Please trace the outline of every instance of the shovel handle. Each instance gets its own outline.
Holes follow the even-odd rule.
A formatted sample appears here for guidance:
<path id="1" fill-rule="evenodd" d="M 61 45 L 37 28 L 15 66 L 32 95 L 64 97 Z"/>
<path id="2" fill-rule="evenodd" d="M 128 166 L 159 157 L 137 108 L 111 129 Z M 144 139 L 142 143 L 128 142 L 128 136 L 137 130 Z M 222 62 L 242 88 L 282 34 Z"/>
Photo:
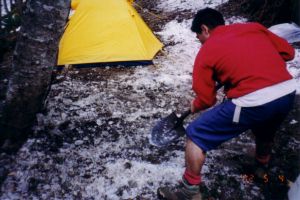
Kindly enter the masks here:
<path id="1" fill-rule="evenodd" d="M 187 116 L 191 114 L 191 110 L 189 109 L 185 111 L 184 111 L 179 118 L 182 122 Z"/>

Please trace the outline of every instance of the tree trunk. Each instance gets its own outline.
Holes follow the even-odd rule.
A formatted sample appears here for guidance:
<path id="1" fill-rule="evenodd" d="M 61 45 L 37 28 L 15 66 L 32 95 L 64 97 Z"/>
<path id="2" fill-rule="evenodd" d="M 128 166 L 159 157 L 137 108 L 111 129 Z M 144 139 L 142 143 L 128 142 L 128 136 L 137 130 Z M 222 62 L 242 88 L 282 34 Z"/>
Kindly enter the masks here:
<path id="1" fill-rule="evenodd" d="M 292 0 L 293 4 L 292 5 L 293 10 L 292 8 L 292 17 L 293 21 L 299 25 L 300 27 L 300 0 Z"/>
<path id="2" fill-rule="evenodd" d="M 249 16 L 249 20 L 252 21 L 257 21 L 263 24 L 268 27 L 277 24 L 284 23 L 288 23 L 291 21 L 292 15 L 292 1 L 295 1 L 293 0 L 245 0 L 244 7 L 248 7 L 249 8 L 245 10 L 250 14 Z"/>
<path id="3" fill-rule="evenodd" d="M 16 46 L 14 52 L 12 64 L 12 68 L 6 93 L 6 97 L 4 101 L 0 103 L 0 134 L 2 139 L 9 137 L 17 138 L 26 135 L 26 130 L 32 126 L 35 119 L 36 113 L 40 110 L 50 85 L 52 70 L 56 63 L 56 59 L 59 39 L 63 31 L 69 11 L 70 4 L 70 0 L 27 0 L 26 7 L 22 17 L 22 23 Z"/>

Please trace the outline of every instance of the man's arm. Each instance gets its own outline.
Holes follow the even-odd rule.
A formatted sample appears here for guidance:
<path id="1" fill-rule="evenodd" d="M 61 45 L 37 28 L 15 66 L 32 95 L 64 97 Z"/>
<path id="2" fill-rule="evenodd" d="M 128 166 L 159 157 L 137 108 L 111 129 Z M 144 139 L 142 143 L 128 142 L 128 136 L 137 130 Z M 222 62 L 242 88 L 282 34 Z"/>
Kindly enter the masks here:
<path id="1" fill-rule="evenodd" d="M 192 105 L 191 108 L 192 112 L 195 112 L 199 110 L 203 110 L 210 107 L 216 103 L 216 83 L 214 79 L 213 78 L 213 69 L 204 63 L 204 59 L 202 54 L 199 52 L 196 59 L 194 66 L 193 75 L 193 83 L 192 88 L 196 94 L 196 98 L 192 101 Z"/>

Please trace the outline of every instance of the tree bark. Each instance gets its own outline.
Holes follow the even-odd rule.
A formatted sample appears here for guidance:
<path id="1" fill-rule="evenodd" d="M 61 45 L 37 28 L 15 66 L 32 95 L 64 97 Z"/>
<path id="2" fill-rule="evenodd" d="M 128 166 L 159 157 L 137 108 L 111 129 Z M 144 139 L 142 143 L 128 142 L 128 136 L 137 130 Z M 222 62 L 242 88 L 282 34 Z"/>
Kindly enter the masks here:
<path id="1" fill-rule="evenodd" d="M 292 17 L 293 21 L 299 25 L 300 27 L 300 0 L 292 0 L 293 4 L 292 2 L 292 9 L 293 7 L 292 12 Z"/>
<path id="2" fill-rule="evenodd" d="M 13 137 L 17 138 L 26 134 L 26 130 L 32 126 L 34 122 L 36 114 L 40 109 L 47 93 L 51 80 L 51 76 L 53 68 L 56 64 L 57 51 L 59 39 L 63 31 L 68 16 L 70 5 L 70 0 L 27 0 L 26 7 L 22 17 L 22 23 L 16 46 L 14 52 L 12 64 L 12 68 L 6 93 L 6 97 L 4 101 L 0 102 L 0 132 L 1 138 Z"/>
<path id="3" fill-rule="evenodd" d="M 246 0 L 246 1 L 249 5 L 249 9 L 248 11 L 250 15 L 249 17 L 250 21 L 257 21 L 263 24 L 268 27 L 277 24 L 283 23 L 287 23 L 291 22 L 292 14 L 292 1 L 294 0 Z"/>

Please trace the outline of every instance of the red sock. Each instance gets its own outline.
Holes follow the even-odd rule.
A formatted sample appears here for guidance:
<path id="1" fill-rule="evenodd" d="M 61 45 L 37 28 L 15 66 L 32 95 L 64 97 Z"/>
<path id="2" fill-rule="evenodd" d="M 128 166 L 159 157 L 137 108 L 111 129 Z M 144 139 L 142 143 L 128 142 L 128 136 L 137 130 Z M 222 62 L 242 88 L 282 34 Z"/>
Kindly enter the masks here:
<path id="1" fill-rule="evenodd" d="M 198 175 L 194 174 L 186 169 L 183 176 L 188 183 L 192 185 L 199 185 L 201 181 L 201 175 Z"/>

